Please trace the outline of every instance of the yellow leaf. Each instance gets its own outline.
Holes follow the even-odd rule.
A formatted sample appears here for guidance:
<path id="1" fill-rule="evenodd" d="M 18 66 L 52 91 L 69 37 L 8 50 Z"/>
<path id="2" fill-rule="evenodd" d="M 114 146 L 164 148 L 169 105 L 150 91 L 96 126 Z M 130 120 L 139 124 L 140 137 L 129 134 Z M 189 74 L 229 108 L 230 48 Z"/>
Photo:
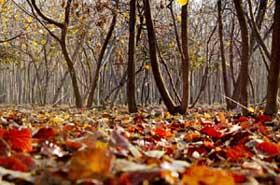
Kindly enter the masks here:
<path id="1" fill-rule="evenodd" d="M 110 152 L 108 148 L 107 147 L 105 148 L 96 148 L 88 149 L 76 152 L 73 156 L 70 161 L 69 171 L 69 175 L 70 179 L 75 180 L 79 179 L 94 178 L 100 179 L 100 180 L 107 177 L 111 174 L 113 162 L 115 158 L 114 157 Z"/>
<path id="2" fill-rule="evenodd" d="M 0 4 L 4 4 L 6 1 L 7 0 L 0 0 Z"/>
<path id="3" fill-rule="evenodd" d="M 188 0 L 177 0 L 178 3 L 182 6 L 186 5 L 188 2 Z"/>
<path id="4" fill-rule="evenodd" d="M 190 168 L 184 173 L 182 181 L 183 181 L 183 185 L 197 185 L 201 184 L 208 185 L 234 185 L 235 183 L 233 177 L 225 171 L 211 168 L 204 166 L 193 166 Z"/>
<path id="5" fill-rule="evenodd" d="M 250 107 L 248 108 L 249 112 L 253 112 L 251 113 L 255 112 L 254 108 L 252 107 Z"/>

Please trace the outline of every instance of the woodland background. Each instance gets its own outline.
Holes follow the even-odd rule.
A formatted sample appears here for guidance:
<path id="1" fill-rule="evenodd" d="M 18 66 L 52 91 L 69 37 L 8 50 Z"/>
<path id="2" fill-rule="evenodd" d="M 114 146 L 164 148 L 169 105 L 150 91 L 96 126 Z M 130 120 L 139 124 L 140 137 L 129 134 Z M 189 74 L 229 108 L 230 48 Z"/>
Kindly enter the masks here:
<path id="1" fill-rule="evenodd" d="M 51 1 L 41 1 L 1 0 L 0 19 L 1 30 L 0 61 L 0 103 L 5 104 L 67 104 L 79 106 L 84 105 L 127 104 L 126 86 L 128 71 L 129 30 L 131 7 L 135 6 L 136 21 L 134 26 L 135 42 L 135 67 L 131 68 L 135 75 L 135 97 L 137 104 L 142 105 L 157 104 L 162 102 L 161 91 L 157 87 L 153 75 L 149 51 L 149 38 L 147 31 L 144 1 L 135 1 L 133 6 L 130 1 L 117 0 L 113 1 L 99 0 L 67 1 L 63 0 Z M 187 52 L 189 77 L 189 105 L 193 106 L 197 103 L 204 104 L 226 104 L 226 97 L 230 97 L 245 106 L 248 106 L 237 97 L 241 82 L 246 81 L 245 87 L 248 92 L 249 104 L 258 105 L 264 105 L 267 93 L 268 73 L 270 66 L 271 56 L 274 9 L 276 1 L 268 0 L 252 0 L 248 1 L 234 0 L 215 1 L 211 0 L 193 1 L 188 2 L 187 23 Z M 154 27 L 157 56 L 164 82 L 175 103 L 180 103 L 183 91 L 182 78 L 183 74 L 181 61 L 182 57 L 181 40 L 182 29 L 181 4 L 172 0 L 150 1 L 150 10 Z M 239 3 L 246 28 L 243 39 L 240 25 L 240 15 L 236 8 Z M 244 62 L 245 68 L 240 69 Z M 241 96 L 245 96 L 243 91 Z"/>

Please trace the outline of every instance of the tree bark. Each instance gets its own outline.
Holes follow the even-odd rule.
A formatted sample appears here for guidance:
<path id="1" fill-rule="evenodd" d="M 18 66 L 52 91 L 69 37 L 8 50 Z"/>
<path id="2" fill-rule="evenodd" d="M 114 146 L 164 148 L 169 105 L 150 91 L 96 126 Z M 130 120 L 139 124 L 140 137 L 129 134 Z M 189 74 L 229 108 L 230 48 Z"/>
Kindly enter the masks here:
<path id="1" fill-rule="evenodd" d="M 279 81 L 280 61 L 280 1 L 276 0 L 275 3 L 274 22 L 272 40 L 272 49 L 271 53 L 272 53 L 269 73 L 268 82 L 266 104 L 265 110 L 265 114 L 271 115 L 277 113 L 278 110 L 277 105 L 278 82 Z"/>
<path id="2" fill-rule="evenodd" d="M 135 43 L 135 33 L 136 13 L 136 0 L 131 0 L 130 3 L 130 7 L 129 30 L 129 34 L 128 53 L 128 67 L 127 69 L 128 73 L 127 92 L 127 99 L 129 112 L 132 113 L 137 112 L 136 98 L 135 95 L 136 94 L 135 89 Z"/>
<path id="3" fill-rule="evenodd" d="M 187 19 L 188 13 L 188 5 L 184 5 L 183 7 L 182 5 L 181 16 L 182 21 L 181 26 L 181 30 L 182 48 L 182 74 L 183 90 L 181 108 L 180 113 L 183 114 L 187 112 L 189 101 L 189 63 L 188 44 L 188 33 L 187 28 L 188 30 L 187 22 L 188 24 L 188 17 Z"/>
<path id="4" fill-rule="evenodd" d="M 241 56 L 241 65 L 239 74 L 237 82 L 235 89 L 235 94 L 233 95 L 233 99 L 239 101 L 244 107 L 242 107 L 242 112 L 247 115 L 248 111 L 245 107 L 246 107 L 248 106 L 248 94 L 247 90 L 249 73 L 249 65 L 248 67 L 249 61 L 249 38 L 247 22 L 246 23 L 245 14 L 242 5 L 242 1 L 240 0 L 233 0 L 235 7 L 239 24 L 241 32 L 241 39 L 242 39 L 241 43 L 242 47 Z M 232 107 L 233 106 L 229 107 L 232 108 Z"/>
<path id="5" fill-rule="evenodd" d="M 156 37 L 153 24 L 152 18 L 150 5 L 150 1 L 148 0 L 143 0 L 144 6 L 144 13 L 146 21 L 147 30 L 148 34 L 149 50 L 150 57 L 152 70 L 155 81 L 160 94 L 161 94 L 162 99 L 167 108 L 170 113 L 174 114 L 178 112 L 180 108 L 176 107 L 169 93 L 163 80 L 162 75 L 160 70 L 160 66 L 158 62 L 157 55 L 157 48 Z"/>
<path id="6" fill-rule="evenodd" d="M 226 97 L 229 97 L 230 95 L 229 83 L 227 74 L 226 63 L 225 52 L 223 38 L 224 37 L 223 34 L 222 10 L 222 4 L 221 0 L 218 0 L 217 4 L 218 6 L 218 16 L 219 32 L 220 50 L 222 66 L 223 85 L 224 91 Z M 226 98 L 226 104 L 228 110 L 230 103 L 229 99 Z"/>

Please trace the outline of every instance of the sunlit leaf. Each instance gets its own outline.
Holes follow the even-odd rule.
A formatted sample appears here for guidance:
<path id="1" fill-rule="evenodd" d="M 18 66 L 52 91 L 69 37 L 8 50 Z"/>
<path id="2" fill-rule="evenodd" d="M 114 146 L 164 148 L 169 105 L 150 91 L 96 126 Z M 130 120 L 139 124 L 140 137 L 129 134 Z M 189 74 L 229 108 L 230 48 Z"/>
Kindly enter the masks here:
<path id="1" fill-rule="evenodd" d="M 93 149 L 89 149 L 81 151 L 76 152 L 73 156 L 70 161 L 69 171 L 69 175 L 70 179 L 74 180 L 86 178 L 103 178 L 111 174 L 112 166 L 114 159 L 114 157 L 107 148 L 91 148 Z"/>
<path id="2" fill-rule="evenodd" d="M 183 176 L 182 183 L 184 185 L 201 185 L 199 184 L 208 185 L 235 185 L 233 177 L 225 171 L 211 168 L 204 166 L 192 166 L 191 168 L 187 169 Z"/>
<path id="3" fill-rule="evenodd" d="M 186 5 L 188 2 L 188 0 L 177 0 L 178 3 L 182 6 Z"/>

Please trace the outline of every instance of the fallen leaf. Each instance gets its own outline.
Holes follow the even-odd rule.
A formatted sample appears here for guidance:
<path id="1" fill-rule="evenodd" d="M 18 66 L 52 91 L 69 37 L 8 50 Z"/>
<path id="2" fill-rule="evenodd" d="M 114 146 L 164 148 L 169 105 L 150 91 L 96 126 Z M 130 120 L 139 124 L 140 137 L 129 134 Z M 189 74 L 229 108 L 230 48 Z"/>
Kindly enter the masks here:
<path id="1" fill-rule="evenodd" d="M 31 152 L 32 150 L 32 135 L 30 130 L 26 128 L 22 129 L 12 128 L 5 132 L 3 137 L 10 145 L 12 149 L 17 151 L 24 152 Z"/>
<path id="2" fill-rule="evenodd" d="M 92 149 L 88 149 L 76 152 L 72 157 L 70 161 L 69 172 L 69 178 L 73 180 L 88 178 L 103 178 L 108 176 L 111 174 L 113 161 L 114 161 L 114 157 L 107 148 L 90 148 Z"/>
<path id="3" fill-rule="evenodd" d="M 256 145 L 256 147 L 257 149 L 267 154 L 272 155 L 279 155 L 280 153 L 280 146 L 278 144 L 266 141 L 263 142 Z"/>
<path id="4" fill-rule="evenodd" d="M 4 139 L 0 138 L 0 156 L 9 156 L 11 153 L 11 149 L 9 145 Z"/>
<path id="5" fill-rule="evenodd" d="M 28 167 L 20 160 L 15 157 L 0 157 L 0 166 L 4 167 L 4 168 L 17 171 L 26 172 L 28 171 Z"/>
<path id="6" fill-rule="evenodd" d="M 222 138 L 223 136 L 223 134 L 215 128 L 210 126 L 208 126 L 204 127 L 201 131 L 201 133 L 205 134 L 216 139 Z"/>
<path id="7" fill-rule="evenodd" d="M 44 128 L 42 128 L 37 131 L 33 136 L 33 138 L 35 138 L 43 140 L 47 140 L 55 137 L 56 136 L 56 132 L 54 128 L 50 128 L 46 127 Z"/>
<path id="8" fill-rule="evenodd" d="M 201 185 L 199 184 L 208 185 L 235 185 L 233 177 L 225 171 L 211 168 L 204 166 L 193 166 L 188 169 L 187 169 L 183 175 L 182 184 L 185 185 Z"/>
<path id="9" fill-rule="evenodd" d="M 232 161 L 236 161 L 241 160 L 245 158 L 249 158 L 253 156 L 253 155 L 247 148 L 247 147 L 242 144 L 235 146 L 227 149 L 226 151 L 226 155 L 229 160 Z"/>
<path id="10" fill-rule="evenodd" d="M 172 136 L 172 134 L 169 130 L 162 128 L 159 127 L 154 130 L 155 135 L 160 137 L 161 138 L 167 138 Z"/>

